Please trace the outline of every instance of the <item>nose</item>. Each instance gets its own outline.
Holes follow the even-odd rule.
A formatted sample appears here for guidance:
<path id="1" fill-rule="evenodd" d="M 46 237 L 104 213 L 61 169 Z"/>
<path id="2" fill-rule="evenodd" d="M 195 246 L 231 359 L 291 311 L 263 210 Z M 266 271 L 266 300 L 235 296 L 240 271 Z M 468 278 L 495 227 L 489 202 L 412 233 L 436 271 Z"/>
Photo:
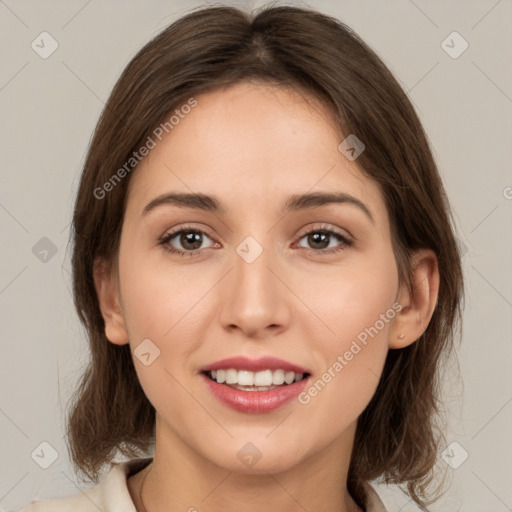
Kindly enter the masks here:
<path id="1" fill-rule="evenodd" d="M 286 329 L 290 318 L 290 301 L 293 295 L 285 284 L 286 280 L 283 267 L 279 262 L 274 249 L 271 245 L 271 238 L 267 236 L 265 246 L 254 237 L 249 236 L 237 246 L 229 265 L 232 269 L 222 282 L 220 319 L 224 328 L 234 331 L 238 329 L 243 332 L 243 337 L 264 338 Z"/>

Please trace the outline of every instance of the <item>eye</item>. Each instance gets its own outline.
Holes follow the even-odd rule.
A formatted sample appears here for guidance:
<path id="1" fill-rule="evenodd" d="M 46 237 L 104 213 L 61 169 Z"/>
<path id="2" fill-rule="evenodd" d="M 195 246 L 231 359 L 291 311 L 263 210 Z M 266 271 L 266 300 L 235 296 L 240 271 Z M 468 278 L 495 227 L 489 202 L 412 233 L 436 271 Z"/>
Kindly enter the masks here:
<path id="1" fill-rule="evenodd" d="M 202 251 L 201 246 L 205 237 L 211 239 L 205 232 L 197 228 L 185 226 L 164 235 L 158 242 L 164 249 L 170 253 L 181 255 L 195 256 Z M 311 252 L 323 254 L 335 253 L 346 249 L 353 245 L 353 241 L 345 235 L 335 230 L 323 225 L 315 229 L 311 230 L 302 234 L 299 240 L 306 239 L 306 242 L 310 244 L 311 248 L 304 247 Z M 181 247 L 176 248 L 171 241 L 175 240 Z M 330 243 L 334 241 L 339 243 L 332 246 Z"/>
<path id="2" fill-rule="evenodd" d="M 300 240 L 306 238 L 306 242 L 310 244 L 313 248 L 309 250 L 313 252 L 326 254 L 331 253 L 335 253 L 339 251 L 344 250 L 353 245 L 353 241 L 343 234 L 326 226 L 320 226 L 319 228 L 306 232 L 301 236 Z M 338 246 L 332 246 L 331 242 L 338 240 Z M 332 248 L 328 248 L 330 244 Z M 341 241 L 341 247 L 339 244 Z"/>
<path id="3" fill-rule="evenodd" d="M 204 236 L 210 238 L 205 232 L 196 228 L 188 227 L 184 226 L 179 229 L 169 233 L 167 233 L 159 240 L 159 244 L 163 246 L 166 251 L 176 254 L 192 256 L 200 252 Z M 178 243 L 181 245 L 181 249 L 173 246 L 170 242 L 176 238 Z"/>

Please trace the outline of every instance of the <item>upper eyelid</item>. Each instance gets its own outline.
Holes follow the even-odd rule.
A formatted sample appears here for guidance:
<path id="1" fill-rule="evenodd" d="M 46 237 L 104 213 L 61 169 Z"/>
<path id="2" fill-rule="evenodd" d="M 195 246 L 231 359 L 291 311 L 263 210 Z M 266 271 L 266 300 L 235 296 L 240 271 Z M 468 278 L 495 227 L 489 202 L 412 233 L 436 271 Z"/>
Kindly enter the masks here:
<path id="1" fill-rule="evenodd" d="M 301 238 L 307 234 L 311 232 L 322 231 L 329 231 L 333 233 L 351 240 L 355 240 L 355 237 L 350 234 L 347 230 L 331 226 L 321 221 L 319 226 L 310 226 L 306 227 L 299 232 L 302 233 L 298 236 Z"/>
<path id="2" fill-rule="evenodd" d="M 205 229 L 193 226 L 189 226 L 185 225 L 186 226 L 181 226 L 177 228 L 167 231 L 162 235 L 161 239 L 166 239 L 170 237 L 173 238 L 177 235 L 183 232 L 192 231 L 196 231 L 206 235 L 211 239 L 213 240 L 213 237 L 209 235 L 209 234 Z"/>
<path id="3" fill-rule="evenodd" d="M 303 227 L 299 232 L 305 234 L 311 231 L 315 231 L 328 230 L 336 232 L 342 230 L 346 232 L 348 237 L 354 238 L 346 229 L 334 227 L 325 222 L 316 222 L 316 225 Z M 198 231 L 208 235 L 212 238 L 209 234 L 207 229 L 200 227 L 185 224 L 185 225 L 174 228 L 170 230 L 165 231 L 162 237 L 166 237 L 167 235 L 180 233 L 182 231 Z"/>

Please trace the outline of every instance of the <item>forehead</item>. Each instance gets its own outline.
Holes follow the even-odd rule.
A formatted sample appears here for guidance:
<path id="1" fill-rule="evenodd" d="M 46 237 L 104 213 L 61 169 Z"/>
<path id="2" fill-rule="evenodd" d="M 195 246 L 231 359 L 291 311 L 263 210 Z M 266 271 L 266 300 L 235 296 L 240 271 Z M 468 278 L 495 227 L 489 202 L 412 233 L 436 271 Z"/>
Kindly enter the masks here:
<path id="1" fill-rule="evenodd" d="M 197 105 L 184 115 L 161 140 L 155 139 L 156 145 L 142 161 L 131 178 L 127 207 L 141 212 L 148 202 L 162 194 L 170 192 L 197 192 L 218 197 L 226 210 L 259 208 L 266 212 L 279 210 L 284 199 L 293 194 L 312 192 L 343 192 L 356 197 L 368 205 L 378 218 L 386 211 L 377 183 L 363 175 L 355 161 L 349 161 L 337 148 L 344 138 L 330 111 L 317 99 L 294 90 L 270 85 L 243 82 L 229 87 L 197 96 Z"/>

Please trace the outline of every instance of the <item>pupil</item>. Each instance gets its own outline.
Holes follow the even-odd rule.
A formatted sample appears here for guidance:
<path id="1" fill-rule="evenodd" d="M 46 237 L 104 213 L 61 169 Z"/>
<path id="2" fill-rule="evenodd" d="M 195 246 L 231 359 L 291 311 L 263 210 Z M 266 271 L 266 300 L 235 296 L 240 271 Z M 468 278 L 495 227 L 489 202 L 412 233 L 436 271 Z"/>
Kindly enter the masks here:
<path id="1" fill-rule="evenodd" d="M 199 248 L 201 245 L 201 234 L 196 232 L 188 232 L 183 234 L 182 234 L 180 242 L 182 243 L 183 247 L 188 248 L 193 250 Z M 186 247 L 188 243 L 192 244 L 192 247 Z"/>
<path id="2" fill-rule="evenodd" d="M 326 233 L 320 232 L 319 233 L 315 233 L 311 235 L 309 235 L 310 243 L 312 243 L 313 247 L 314 245 L 319 243 L 321 247 L 319 248 L 324 248 L 328 245 L 328 241 L 326 245 L 326 239 L 327 241 L 329 237 L 330 236 Z"/>

